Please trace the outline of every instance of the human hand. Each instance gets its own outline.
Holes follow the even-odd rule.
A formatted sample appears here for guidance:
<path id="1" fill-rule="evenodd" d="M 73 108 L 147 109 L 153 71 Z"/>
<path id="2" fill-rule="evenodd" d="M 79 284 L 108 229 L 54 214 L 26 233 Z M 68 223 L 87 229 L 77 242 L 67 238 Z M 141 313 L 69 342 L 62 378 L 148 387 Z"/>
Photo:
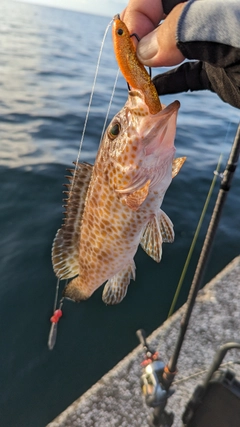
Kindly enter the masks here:
<path id="1" fill-rule="evenodd" d="M 126 24 L 130 32 L 131 33 L 136 32 L 140 38 L 144 36 L 137 45 L 137 55 L 139 59 L 144 65 L 152 67 L 161 66 L 170 66 L 179 64 L 185 59 L 182 53 L 177 47 L 177 42 L 176 35 L 178 20 L 186 3 L 181 3 L 174 7 L 170 13 L 158 28 L 157 25 L 164 16 L 162 6 L 160 1 L 151 0 L 150 3 L 145 1 L 144 4 L 136 0 L 132 0 L 122 14 L 121 17 Z"/>
<path id="2" fill-rule="evenodd" d="M 176 37 L 178 21 L 184 7 L 185 7 L 185 3 L 181 3 L 176 6 L 173 9 L 160 26 L 150 33 L 141 39 L 137 47 L 137 55 L 139 59 L 143 64 L 151 67 L 164 66 L 171 66 L 176 65 L 180 63 L 185 59 L 183 55 L 177 46 L 177 39 Z"/>
<path id="3" fill-rule="evenodd" d="M 124 10 L 121 14 L 121 18 L 127 26 L 130 34 L 136 33 L 140 39 L 146 35 L 154 30 L 162 19 L 164 18 L 164 14 L 161 0 L 148 0 L 146 3 L 146 0 L 129 0 L 128 6 Z"/>
<path id="4" fill-rule="evenodd" d="M 239 4 L 232 0 L 230 7 L 220 0 L 213 3 L 206 0 L 180 3 L 180 0 L 136 0 L 129 0 L 127 8 L 122 12 L 121 17 L 129 29 L 130 33 L 137 33 L 141 39 L 137 46 L 137 54 L 140 62 L 151 67 L 179 65 L 185 58 L 192 60 L 198 60 L 198 62 L 185 62 L 175 69 L 154 77 L 153 81 L 157 89 L 159 95 L 170 93 L 177 93 L 189 90 L 193 91 L 207 89 L 217 93 L 222 100 L 235 107 L 240 108 L 240 77 L 239 46 L 236 42 L 237 21 L 236 17 L 240 10 Z M 191 28 L 192 33 L 196 35 L 193 44 L 190 39 L 180 37 L 186 33 L 186 28 Z M 218 25 L 208 27 L 210 31 L 206 31 L 205 22 L 209 22 L 217 21 Z M 157 28 L 158 23 L 165 18 L 164 11 L 168 14 L 163 23 Z M 226 40 L 235 40 L 233 45 L 226 44 Z M 179 19 L 185 26 L 178 26 Z M 230 21 L 234 24 L 229 27 L 226 23 Z M 183 13 L 184 7 L 188 8 Z M 225 20 L 228 15 L 228 21 Z"/>

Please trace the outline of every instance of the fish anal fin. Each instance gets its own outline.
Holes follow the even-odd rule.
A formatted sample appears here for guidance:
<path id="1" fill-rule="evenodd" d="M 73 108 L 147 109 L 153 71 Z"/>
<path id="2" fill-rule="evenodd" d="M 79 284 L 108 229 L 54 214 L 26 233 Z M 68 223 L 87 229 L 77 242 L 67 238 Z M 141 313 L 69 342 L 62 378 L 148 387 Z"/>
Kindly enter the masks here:
<path id="1" fill-rule="evenodd" d="M 120 303 L 126 295 L 129 283 L 131 279 L 135 280 L 135 265 L 134 261 L 124 269 L 108 280 L 104 287 L 102 298 L 103 302 L 109 305 L 114 305 Z"/>
<path id="2" fill-rule="evenodd" d="M 144 186 L 130 194 L 122 196 L 120 198 L 122 204 L 128 206 L 131 210 L 135 211 L 139 209 L 139 208 L 148 196 L 149 188 L 151 181 L 152 180 L 148 180 Z"/>
<path id="3" fill-rule="evenodd" d="M 165 212 L 160 209 L 160 211 L 158 217 L 160 230 L 162 238 L 162 241 L 165 243 L 172 243 L 174 240 L 174 233 L 173 224 L 172 222 Z"/>
<path id="4" fill-rule="evenodd" d="M 157 262 L 160 262 L 162 255 L 162 238 L 159 225 L 158 220 L 156 216 L 154 216 L 152 220 L 148 223 L 143 233 L 140 243 L 144 251 L 153 259 Z"/>
<path id="5" fill-rule="evenodd" d="M 187 158 L 188 157 L 178 157 L 180 158 L 176 158 L 173 160 L 172 167 L 172 178 L 174 178 L 179 172 L 181 168 L 185 162 Z"/>
<path id="6" fill-rule="evenodd" d="M 85 201 L 91 178 L 93 166 L 87 163 L 76 164 L 76 170 L 70 170 L 73 176 L 68 178 L 70 181 L 69 191 L 64 192 L 67 196 L 65 203 L 66 208 L 64 222 L 62 226 L 58 231 L 53 242 L 52 251 L 52 262 L 54 271 L 57 277 L 61 279 L 65 279 L 73 277 L 77 274 L 79 274 L 78 260 L 79 252 L 79 246 L 81 226 L 81 221 L 85 205 Z"/>

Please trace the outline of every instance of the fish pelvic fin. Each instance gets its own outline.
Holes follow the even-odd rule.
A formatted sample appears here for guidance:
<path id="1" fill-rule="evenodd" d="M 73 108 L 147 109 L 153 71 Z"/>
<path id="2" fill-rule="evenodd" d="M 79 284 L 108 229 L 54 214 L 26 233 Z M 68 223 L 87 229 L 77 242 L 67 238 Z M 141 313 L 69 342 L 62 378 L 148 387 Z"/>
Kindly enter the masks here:
<path id="1" fill-rule="evenodd" d="M 179 172 L 185 162 L 187 158 L 188 157 L 180 157 L 175 159 L 174 158 L 172 165 L 172 178 L 174 178 Z"/>
<path id="2" fill-rule="evenodd" d="M 174 238 L 174 234 L 173 225 L 171 221 L 167 215 L 160 209 L 158 215 L 153 218 L 147 225 L 143 233 L 140 243 L 144 251 L 153 259 L 157 262 L 161 262 L 162 252 L 162 242 L 169 242 L 167 243 L 173 242 Z"/>
<path id="3" fill-rule="evenodd" d="M 131 279 L 135 280 L 135 265 L 134 261 L 114 276 L 105 284 L 103 292 L 102 297 L 103 302 L 108 305 L 114 305 L 120 303 L 126 295 L 129 283 Z"/>
<path id="4" fill-rule="evenodd" d="M 152 220 L 148 223 L 143 233 L 140 243 L 141 246 L 146 253 L 157 262 L 160 262 L 162 255 L 162 236 L 160 231 L 160 227 L 158 219 L 155 215 Z"/>
<path id="5" fill-rule="evenodd" d="M 149 192 L 149 187 L 151 182 L 150 178 L 141 188 L 137 190 L 130 194 L 126 195 L 120 197 L 120 200 L 123 205 L 128 206 L 131 210 L 135 211 L 138 210 L 147 197 Z"/>
<path id="6" fill-rule="evenodd" d="M 73 169 L 68 170 L 73 175 L 67 177 L 71 183 L 65 185 L 69 189 L 63 193 L 68 197 L 64 199 L 66 210 L 64 213 L 65 216 L 63 226 L 57 231 L 52 248 L 52 261 L 54 272 L 59 279 L 67 279 L 76 276 L 79 272 L 79 261 L 78 263 L 81 221 L 85 205 L 85 201 L 91 178 L 93 166 L 87 163 L 77 164 L 75 172 Z"/>
<path id="7" fill-rule="evenodd" d="M 88 293 L 86 291 L 85 286 L 83 289 L 82 282 L 80 276 L 77 276 L 77 277 L 70 281 L 65 287 L 63 291 L 63 297 L 71 300 L 75 302 L 79 302 L 87 299 L 91 296 L 92 292 Z"/>
<path id="8" fill-rule="evenodd" d="M 160 211 L 158 217 L 161 235 L 162 237 L 162 241 L 165 243 L 172 243 L 174 240 L 175 235 L 174 233 L 173 224 L 172 222 L 166 213 L 160 209 Z"/>

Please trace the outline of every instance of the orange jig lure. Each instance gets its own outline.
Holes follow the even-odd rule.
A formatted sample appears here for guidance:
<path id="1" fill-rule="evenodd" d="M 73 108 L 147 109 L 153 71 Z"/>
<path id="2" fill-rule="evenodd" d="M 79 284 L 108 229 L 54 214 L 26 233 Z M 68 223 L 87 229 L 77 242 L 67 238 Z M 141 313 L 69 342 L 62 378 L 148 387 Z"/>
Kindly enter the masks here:
<path id="1" fill-rule="evenodd" d="M 157 91 L 148 73 L 142 63 L 138 60 L 135 47 L 131 39 L 129 31 L 123 21 L 122 22 L 117 14 L 113 19 L 113 26 L 112 33 L 115 56 L 119 67 L 124 77 L 132 89 L 137 89 L 143 92 L 146 104 L 149 108 L 151 114 L 156 114 L 163 109 L 162 108 Z"/>

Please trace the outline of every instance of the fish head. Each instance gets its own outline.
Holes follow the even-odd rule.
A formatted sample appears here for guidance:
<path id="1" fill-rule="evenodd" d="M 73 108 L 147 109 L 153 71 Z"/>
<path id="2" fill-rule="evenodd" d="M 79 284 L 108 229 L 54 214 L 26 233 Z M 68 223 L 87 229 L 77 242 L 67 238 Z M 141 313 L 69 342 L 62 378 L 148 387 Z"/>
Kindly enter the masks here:
<path id="1" fill-rule="evenodd" d="M 151 114 L 148 107 L 145 102 L 143 93 L 139 90 L 129 91 L 128 99 L 122 110 L 113 118 L 106 131 L 104 138 L 102 142 L 101 153 L 102 160 L 105 166 L 105 173 L 107 174 L 110 187 L 115 190 L 124 203 L 127 197 L 134 193 L 137 194 L 141 193 L 141 197 L 137 199 L 144 201 L 149 191 L 149 187 L 161 186 L 163 195 L 170 184 L 172 177 L 172 164 L 175 151 L 174 142 L 176 127 L 176 119 L 180 104 L 177 100 L 156 114 Z"/>

